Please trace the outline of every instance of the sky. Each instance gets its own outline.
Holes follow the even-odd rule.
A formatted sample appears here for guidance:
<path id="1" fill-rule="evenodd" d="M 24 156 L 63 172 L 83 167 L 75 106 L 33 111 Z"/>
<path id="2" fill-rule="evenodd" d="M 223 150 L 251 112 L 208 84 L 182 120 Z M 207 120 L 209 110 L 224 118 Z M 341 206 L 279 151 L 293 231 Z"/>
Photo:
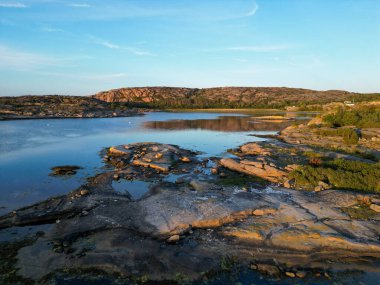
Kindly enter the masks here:
<path id="1" fill-rule="evenodd" d="M 198 88 L 224 86 L 281 86 L 307 88 L 319 90 L 340 89 L 357 92 L 380 92 L 380 0 L 182 0 L 14 0 L 0 0 L 0 96 L 57 94 L 88 95 L 104 90 L 123 87 L 158 86 L 194 87 Z"/>

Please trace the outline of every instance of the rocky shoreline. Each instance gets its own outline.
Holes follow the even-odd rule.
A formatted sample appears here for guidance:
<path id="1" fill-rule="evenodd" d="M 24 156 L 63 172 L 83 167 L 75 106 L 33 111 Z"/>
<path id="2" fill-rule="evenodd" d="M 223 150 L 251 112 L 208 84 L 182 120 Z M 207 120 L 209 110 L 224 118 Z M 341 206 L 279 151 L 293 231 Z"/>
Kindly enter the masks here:
<path id="1" fill-rule="evenodd" d="M 137 109 L 124 106 L 115 106 L 111 104 L 94 98 L 77 96 L 63 96 L 54 95 L 50 96 L 31 96 L 9 97 L 0 97 L 0 120 L 14 120 L 37 119 L 89 118 L 100 118 L 121 117 L 125 117 L 142 114 L 144 110 Z"/>
<path id="2" fill-rule="evenodd" d="M 297 163 L 305 163 L 306 157 L 298 154 L 306 151 L 283 142 L 269 140 L 265 142 L 245 144 L 233 152 L 235 158 L 216 158 L 198 159 L 197 153 L 172 145 L 153 143 L 139 143 L 112 147 L 105 150 L 103 159 L 108 166 L 106 171 L 92 178 L 84 185 L 67 195 L 53 198 L 12 212 L 0 218 L 0 236 L 7 240 L 0 247 L 13 246 L 13 263 L 2 259 L 2 281 L 14 284 L 47 284 L 58 276 L 84 278 L 95 273 L 101 278 L 109 276 L 122 282 L 144 283 L 148 281 L 182 283 L 195 280 L 207 282 L 224 272 L 238 268 L 257 272 L 275 278 L 319 279 L 334 280 L 334 270 L 357 270 L 378 272 L 380 256 L 379 230 L 380 214 L 375 207 L 380 201 L 380 195 L 339 190 L 303 191 L 288 189 L 281 185 L 289 186 L 288 176 Z M 119 181 L 148 181 L 152 184 L 142 198 L 134 198 L 127 192 L 123 193 L 115 192 L 113 185 Z M 368 216 L 352 215 L 363 210 Z M 18 233 L 16 238 L 8 232 Z M 329 153 L 335 156 L 343 155 L 338 153 Z M 22 231 L 26 228 L 31 229 L 26 233 Z M 352 156 L 345 159 L 357 159 Z"/>

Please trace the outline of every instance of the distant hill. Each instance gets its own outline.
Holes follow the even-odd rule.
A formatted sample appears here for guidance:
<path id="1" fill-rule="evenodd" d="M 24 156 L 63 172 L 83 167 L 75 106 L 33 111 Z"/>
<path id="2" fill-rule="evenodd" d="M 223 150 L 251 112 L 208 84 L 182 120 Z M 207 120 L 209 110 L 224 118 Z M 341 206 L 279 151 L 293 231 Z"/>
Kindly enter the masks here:
<path id="1" fill-rule="evenodd" d="M 358 101 L 380 99 L 380 94 L 360 94 L 337 90 L 319 91 L 297 88 L 275 87 L 225 87 L 200 89 L 194 88 L 158 87 L 144 87 L 140 88 L 123 88 L 106 91 L 95 94 L 93 97 L 107 102 L 115 102 L 113 103 L 125 102 L 132 106 L 160 108 L 265 108 L 269 107 L 274 108 L 278 108 L 295 105 L 299 106 L 303 104 L 321 104 L 333 102 L 337 102 L 354 99 Z"/>

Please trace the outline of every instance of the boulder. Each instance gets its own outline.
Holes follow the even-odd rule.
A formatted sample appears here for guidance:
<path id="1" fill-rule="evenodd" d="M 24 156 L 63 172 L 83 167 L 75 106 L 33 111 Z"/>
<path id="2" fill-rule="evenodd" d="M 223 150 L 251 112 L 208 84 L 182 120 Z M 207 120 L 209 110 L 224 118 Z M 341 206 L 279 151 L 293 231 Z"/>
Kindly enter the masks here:
<path id="1" fill-rule="evenodd" d="M 248 143 L 240 147 L 240 151 L 245 155 L 262 155 L 267 156 L 271 155 L 271 153 L 269 149 L 263 147 L 256 143 Z"/>
<path id="2" fill-rule="evenodd" d="M 248 160 L 242 160 L 239 162 L 233 159 L 229 158 L 224 158 L 220 160 L 220 164 L 225 167 L 231 170 L 251 175 L 257 176 L 266 180 L 277 183 L 285 181 L 287 177 L 287 172 L 284 171 L 278 168 L 267 165 L 260 162 Z"/>

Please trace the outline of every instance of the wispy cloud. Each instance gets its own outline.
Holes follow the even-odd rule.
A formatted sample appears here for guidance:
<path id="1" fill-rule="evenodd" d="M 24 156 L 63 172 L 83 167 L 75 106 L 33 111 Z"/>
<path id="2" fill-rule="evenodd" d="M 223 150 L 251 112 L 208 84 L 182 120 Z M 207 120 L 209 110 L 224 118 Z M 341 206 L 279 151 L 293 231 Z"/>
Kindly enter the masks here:
<path id="1" fill-rule="evenodd" d="M 285 44 L 281 44 L 279 45 L 261 45 L 241 46 L 236 46 L 220 48 L 209 49 L 205 49 L 202 51 L 207 52 L 215 52 L 226 51 L 247 52 L 263 52 L 261 53 L 267 52 L 271 52 L 282 51 L 292 49 L 296 47 L 293 45 Z"/>
<path id="2" fill-rule="evenodd" d="M 76 55 L 68 56 L 61 56 L 63 57 L 49 55 L 38 53 L 31 52 L 14 49 L 4 45 L 0 44 L 0 68 L 8 68 L 16 70 L 33 70 L 45 68 L 50 67 L 72 67 L 76 66 L 76 61 L 83 59 L 89 59 L 89 56 L 74 56 Z"/>
<path id="3" fill-rule="evenodd" d="M 64 30 L 63 29 L 48 27 L 42 27 L 40 30 L 40 31 L 48 33 L 53 33 L 64 32 Z"/>
<path id="4" fill-rule="evenodd" d="M 27 8 L 28 6 L 22 3 L 18 2 L 0 2 L 0 8 Z"/>
<path id="5" fill-rule="evenodd" d="M 115 80 L 117 79 L 129 77 L 129 75 L 125 73 L 85 73 L 87 74 L 80 73 L 76 73 L 46 72 L 38 72 L 38 74 L 45 76 L 50 76 L 54 77 L 67 78 L 78 80 L 86 80 L 90 81 L 101 80 Z"/>
<path id="6" fill-rule="evenodd" d="M 156 55 L 152 53 L 147 51 L 136 48 L 135 47 L 123 46 L 109 42 L 109 41 L 101 39 L 92 35 L 88 35 L 88 36 L 94 43 L 105 47 L 111 49 L 119 50 L 123 50 L 139 56 L 154 56 Z"/>
<path id="7" fill-rule="evenodd" d="M 255 2 L 254 1 L 254 5 L 253 7 L 249 12 L 244 15 L 247 17 L 251 17 L 255 15 L 259 8 L 258 4 Z"/>
<path id="8" fill-rule="evenodd" d="M 76 8 L 88 8 L 92 6 L 86 3 L 72 3 L 68 5 L 68 6 Z"/>
<path id="9" fill-rule="evenodd" d="M 235 13 L 235 14 L 218 17 L 215 19 L 220 20 L 234 20 L 243 18 L 252 17 L 256 14 L 259 8 L 259 5 L 255 2 L 253 2 L 253 6 L 247 12 L 239 13 Z"/>

